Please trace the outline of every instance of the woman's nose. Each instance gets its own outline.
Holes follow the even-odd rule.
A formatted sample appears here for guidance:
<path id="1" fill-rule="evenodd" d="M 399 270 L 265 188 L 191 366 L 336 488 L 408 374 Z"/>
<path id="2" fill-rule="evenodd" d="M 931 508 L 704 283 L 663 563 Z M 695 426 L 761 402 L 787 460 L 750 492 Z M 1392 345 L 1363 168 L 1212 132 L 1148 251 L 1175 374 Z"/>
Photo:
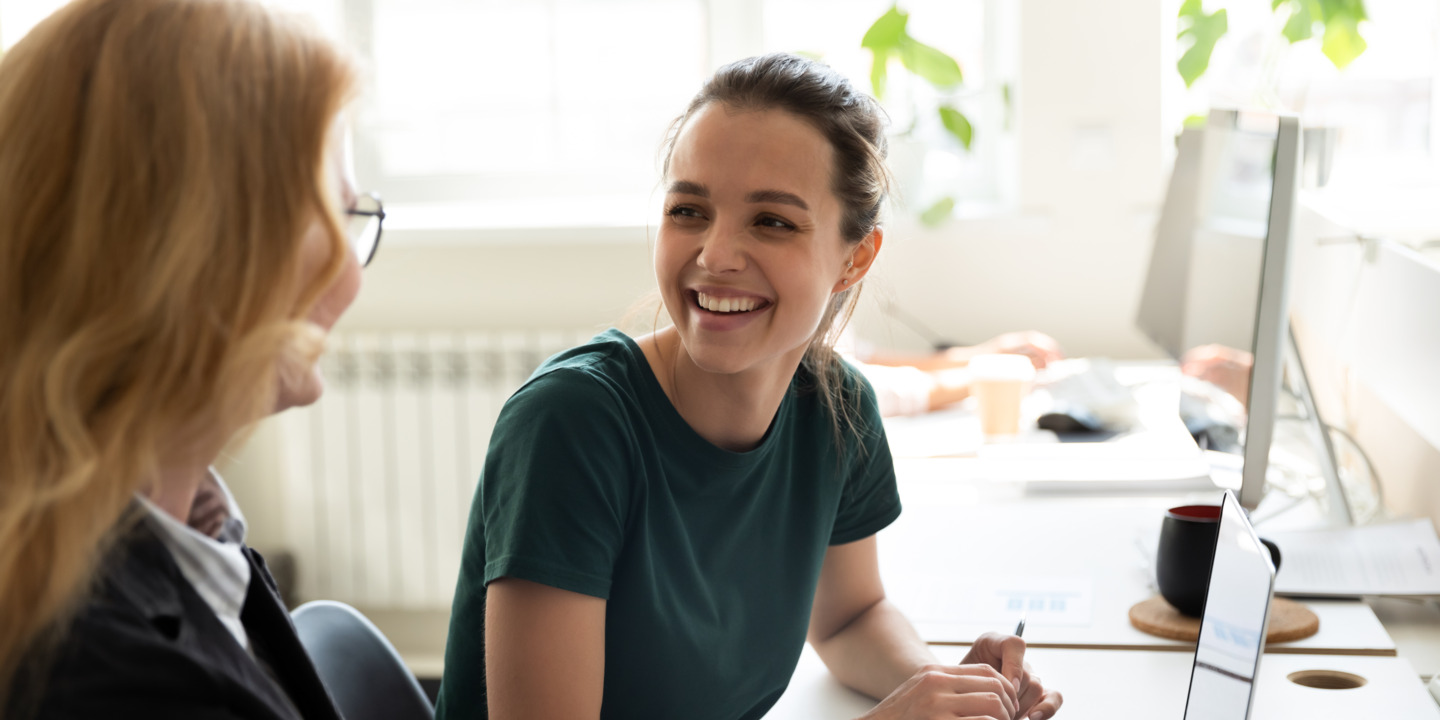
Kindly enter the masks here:
<path id="1" fill-rule="evenodd" d="M 699 266 L 712 274 L 721 274 L 743 270 L 746 265 L 743 230 L 739 228 L 728 228 L 718 224 L 706 237 L 697 259 Z"/>

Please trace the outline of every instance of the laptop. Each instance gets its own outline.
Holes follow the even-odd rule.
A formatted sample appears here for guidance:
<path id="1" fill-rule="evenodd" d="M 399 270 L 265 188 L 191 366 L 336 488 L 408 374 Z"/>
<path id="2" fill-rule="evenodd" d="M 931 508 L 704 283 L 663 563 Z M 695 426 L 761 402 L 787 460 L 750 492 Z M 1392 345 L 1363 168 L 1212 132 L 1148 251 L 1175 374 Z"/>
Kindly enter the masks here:
<path id="1" fill-rule="evenodd" d="M 1251 714 L 1276 574 L 1269 552 L 1262 544 L 1233 492 L 1226 490 L 1224 496 L 1218 536 L 1194 660 L 1184 720 L 1248 720 Z"/>

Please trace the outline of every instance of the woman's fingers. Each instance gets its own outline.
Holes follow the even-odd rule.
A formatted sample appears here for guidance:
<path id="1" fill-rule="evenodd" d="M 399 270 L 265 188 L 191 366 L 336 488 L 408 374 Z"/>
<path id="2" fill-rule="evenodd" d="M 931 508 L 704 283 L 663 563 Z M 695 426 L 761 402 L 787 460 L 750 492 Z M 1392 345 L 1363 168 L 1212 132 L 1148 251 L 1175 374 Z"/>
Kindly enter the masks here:
<path id="1" fill-rule="evenodd" d="M 1063 698 L 1060 692 L 1051 690 L 1047 692 L 1041 702 L 1031 709 L 1028 716 L 1029 720 L 1045 720 L 1055 715 L 1063 703 Z M 1041 713 L 1037 716 L 1036 712 Z"/>
<path id="2" fill-rule="evenodd" d="M 988 718 L 992 720 L 1020 720 L 1024 718 L 1015 688 L 998 670 L 986 664 L 938 665 L 924 666 L 865 717 L 874 719 L 915 720 L 922 718 Z"/>
<path id="3" fill-rule="evenodd" d="M 1041 709 L 1039 705 L 1045 698 L 1046 690 L 1038 676 L 1030 675 L 1027 679 L 1026 688 L 1021 692 L 1017 706 L 1017 717 L 1026 720 L 1031 720 L 1032 714 Z"/>
<path id="4" fill-rule="evenodd" d="M 986 633 L 977 637 L 965 659 L 964 663 L 984 663 L 995 668 L 1017 688 L 1022 685 L 1025 672 L 1024 659 L 1026 644 L 1021 637 L 996 633 Z"/>
<path id="5" fill-rule="evenodd" d="M 1044 689 L 1040 684 L 1038 678 L 1031 678 L 1032 691 L 1021 697 L 1015 720 L 1046 720 L 1054 716 L 1063 703 L 1063 698 L 1058 691 Z"/>
<path id="6" fill-rule="evenodd" d="M 1013 718 L 1019 707 L 1019 697 L 1013 685 L 993 668 L 982 663 L 956 666 L 931 666 L 925 670 L 926 680 L 932 684 L 929 690 L 936 692 L 957 696 L 951 707 L 962 715 L 976 714 L 971 710 L 986 710 L 977 714 L 983 715 L 997 709 L 1003 710 L 1005 718 Z M 993 697 L 996 703 L 992 703 L 987 699 Z"/>

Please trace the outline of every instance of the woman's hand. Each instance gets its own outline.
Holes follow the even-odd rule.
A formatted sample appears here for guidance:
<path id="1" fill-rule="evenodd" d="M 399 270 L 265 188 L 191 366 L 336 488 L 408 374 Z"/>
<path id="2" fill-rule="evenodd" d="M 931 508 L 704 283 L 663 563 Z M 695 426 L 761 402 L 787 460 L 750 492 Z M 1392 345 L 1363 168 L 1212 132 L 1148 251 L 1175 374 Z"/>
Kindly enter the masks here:
<path id="1" fill-rule="evenodd" d="M 1255 361 L 1251 353 L 1217 344 L 1209 344 L 1190 349 L 1182 356 L 1181 363 L 1182 374 L 1215 384 L 1248 407 L 1250 376 Z"/>
<path id="2" fill-rule="evenodd" d="M 992 338 L 977 346 L 976 350 L 986 353 L 1021 354 L 1029 357 L 1036 369 L 1043 369 L 1050 363 L 1064 359 L 1064 354 L 1058 342 L 1049 336 L 1036 331 L 1020 331 L 1007 333 Z"/>
<path id="3" fill-rule="evenodd" d="M 1018 689 L 1018 696 L 1016 720 L 1045 720 L 1054 716 L 1063 702 L 1061 693 L 1044 688 L 1038 676 L 1033 675 L 1024 661 L 1026 642 L 1020 637 L 995 633 L 986 633 L 977 638 L 962 662 L 967 663 L 981 663 L 995 669 Z"/>
<path id="4" fill-rule="evenodd" d="M 987 664 L 963 664 L 958 666 L 948 665 L 926 665 L 888 696 L 873 710 L 864 716 L 864 720 L 929 720 L 933 718 L 990 718 L 994 720 L 1014 720 L 1023 716 L 1015 714 L 1021 697 L 1010 681 L 1005 679 L 995 668 Z"/>
<path id="5" fill-rule="evenodd" d="M 1036 331 L 1021 331 L 1002 334 L 974 346 L 952 348 L 945 353 L 946 358 L 953 366 L 964 366 L 975 356 L 985 354 L 1018 354 L 1027 356 L 1037 369 L 1044 369 L 1047 365 L 1064 359 L 1064 354 L 1058 342 L 1049 336 Z"/>

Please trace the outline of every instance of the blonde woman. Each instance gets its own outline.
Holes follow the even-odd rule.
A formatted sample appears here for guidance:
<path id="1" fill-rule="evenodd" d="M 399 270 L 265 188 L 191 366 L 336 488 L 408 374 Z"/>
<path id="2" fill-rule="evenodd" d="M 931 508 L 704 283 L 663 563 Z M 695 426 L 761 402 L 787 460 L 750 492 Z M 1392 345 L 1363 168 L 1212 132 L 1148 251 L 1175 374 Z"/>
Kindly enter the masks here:
<path id="1" fill-rule="evenodd" d="M 306 24 L 241 0 L 78 0 L 44 21 L 0 60 L 0 713 L 6 717 L 333 718 L 339 715 L 300 645 L 261 558 L 243 545 L 243 521 L 210 464 L 238 432 L 272 412 L 315 401 L 324 386 L 314 366 L 326 333 L 354 298 L 379 235 L 379 202 L 357 196 L 344 170 L 339 117 L 356 84 L 352 63 Z"/>

